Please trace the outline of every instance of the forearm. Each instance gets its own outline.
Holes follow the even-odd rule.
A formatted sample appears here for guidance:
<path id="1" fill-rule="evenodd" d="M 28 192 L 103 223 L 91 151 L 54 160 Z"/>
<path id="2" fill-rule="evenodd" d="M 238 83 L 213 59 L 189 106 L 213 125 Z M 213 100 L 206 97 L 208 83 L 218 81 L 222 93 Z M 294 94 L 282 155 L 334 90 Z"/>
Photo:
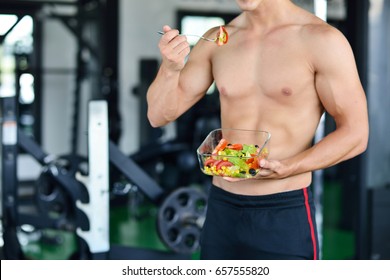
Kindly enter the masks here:
<path id="1" fill-rule="evenodd" d="M 341 162 L 352 158 L 360 154 L 365 151 L 367 145 L 368 135 L 368 130 L 360 128 L 343 127 L 336 130 L 325 137 L 323 139 L 307 150 L 291 158 L 285 160 L 286 165 L 291 167 L 291 175 L 299 174 L 316 170 L 327 168 L 335 165 Z"/>
<path id="2" fill-rule="evenodd" d="M 368 138 L 368 126 L 361 125 L 353 128 L 349 127 L 345 127 L 337 129 L 325 137 L 320 141 L 310 148 L 290 158 L 278 160 L 268 159 L 270 160 L 260 159 L 260 165 L 261 168 L 256 179 L 279 179 L 310 172 L 321 169 L 327 168 L 354 157 L 364 152 L 367 146 Z"/>
<path id="3" fill-rule="evenodd" d="M 154 127 L 158 127 L 163 126 L 176 119 L 179 105 L 179 85 L 180 71 L 172 71 L 168 70 L 162 65 L 159 70 L 157 75 L 155 79 L 148 89 L 147 96 L 148 110 L 147 114 L 150 124 Z"/>

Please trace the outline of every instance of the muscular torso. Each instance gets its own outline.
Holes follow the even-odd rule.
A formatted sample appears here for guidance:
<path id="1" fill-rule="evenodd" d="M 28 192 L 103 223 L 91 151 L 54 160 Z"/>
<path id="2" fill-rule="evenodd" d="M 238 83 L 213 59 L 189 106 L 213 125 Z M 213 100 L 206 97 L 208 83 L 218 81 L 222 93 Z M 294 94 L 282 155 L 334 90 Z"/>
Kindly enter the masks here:
<path id="1" fill-rule="evenodd" d="M 303 188 L 311 184 L 311 171 L 326 168 L 351 158 L 363 152 L 367 146 L 369 130 L 368 125 L 367 103 L 357 70 L 352 50 L 345 37 L 337 30 L 318 18 L 287 0 L 271 1 L 237 1 L 243 12 L 226 26 L 229 34 L 229 42 L 223 46 L 201 40 L 191 50 L 185 36 L 178 36 L 179 30 L 173 30 L 168 26 L 162 27 L 165 33 L 158 44 L 163 60 L 157 75 L 147 92 L 148 118 L 153 127 L 163 126 L 177 119 L 203 97 L 211 84 L 215 81 L 220 95 L 222 127 L 269 131 L 271 135 L 269 160 L 261 162 L 264 167 L 255 178 L 236 182 L 219 177 L 213 177 L 214 184 L 230 192 L 246 194 L 268 194 Z M 312 143 L 320 118 L 325 110 L 335 120 L 336 128 L 312 147 Z M 213 38 L 218 34 L 219 26 L 206 32 L 205 36 Z"/>
<path id="2" fill-rule="evenodd" d="M 231 27 L 230 39 L 227 45 L 218 48 L 212 55 L 212 70 L 215 81 L 220 94 L 222 127 L 269 131 L 271 135 L 269 159 L 281 160 L 295 155 L 307 149 L 311 144 L 323 110 L 315 88 L 315 73 L 311 66 L 309 53 L 302 38 L 302 25 L 288 25 L 264 34 L 249 34 L 244 30 L 237 31 Z M 307 187 L 311 182 L 311 173 L 305 173 L 283 179 L 273 180 L 248 180 L 236 182 L 230 182 L 220 177 L 214 177 L 213 183 L 218 186 L 230 192 L 253 195 L 273 193 Z"/>

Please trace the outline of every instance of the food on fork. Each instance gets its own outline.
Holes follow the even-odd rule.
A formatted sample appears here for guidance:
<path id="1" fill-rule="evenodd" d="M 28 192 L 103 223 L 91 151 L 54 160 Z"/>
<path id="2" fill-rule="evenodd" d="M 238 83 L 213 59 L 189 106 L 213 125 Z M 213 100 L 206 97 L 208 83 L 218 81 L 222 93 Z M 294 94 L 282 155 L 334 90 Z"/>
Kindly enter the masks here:
<path id="1" fill-rule="evenodd" d="M 203 40 L 211 42 L 216 42 L 218 46 L 221 46 L 227 44 L 229 36 L 226 30 L 223 26 L 220 26 L 217 35 L 217 37 L 213 39 L 211 38 L 207 38 L 202 36 L 190 34 L 179 34 L 179 36 L 192 36 L 197 37 Z M 165 33 L 161 31 L 157 31 L 158 34 L 162 35 L 166 34 Z"/>
<path id="2" fill-rule="evenodd" d="M 221 46 L 227 44 L 229 38 L 227 30 L 222 26 L 220 26 L 219 29 L 219 31 L 217 35 L 216 42 L 218 46 Z"/>

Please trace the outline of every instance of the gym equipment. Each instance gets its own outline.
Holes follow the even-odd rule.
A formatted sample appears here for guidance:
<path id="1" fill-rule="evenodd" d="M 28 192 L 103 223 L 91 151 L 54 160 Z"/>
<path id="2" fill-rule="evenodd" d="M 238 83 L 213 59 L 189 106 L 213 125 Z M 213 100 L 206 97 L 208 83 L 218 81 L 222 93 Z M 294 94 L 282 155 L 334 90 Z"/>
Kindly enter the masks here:
<path id="1" fill-rule="evenodd" d="M 319 243 L 319 258 L 321 259 L 322 255 L 323 233 L 323 208 L 324 176 L 324 170 L 317 170 L 313 172 L 313 180 L 312 187 L 313 185 L 314 203 L 316 208 L 316 212 L 315 216 L 316 218 L 317 228 Z M 313 0 L 314 4 L 314 14 L 326 22 L 328 16 L 327 7 L 327 0 Z M 325 119 L 327 115 L 323 114 L 320 120 L 314 139 L 315 143 L 319 142 L 325 135 Z"/>
<path id="2" fill-rule="evenodd" d="M 199 248 L 199 239 L 207 204 L 207 198 L 201 189 L 190 187 L 183 187 L 168 193 L 152 179 L 130 158 L 122 153 L 114 143 L 108 140 L 108 130 L 107 103 L 103 101 L 90 101 L 89 114 L 88 167 L 84 158 L 73 156 L 64 156 L 57 158 L 44 152 L 40 146 L 22 131 L 17 129 L 17 123 L 14 119 L 16 115 L 15 97 L 3 99 L 3 112 L 9 112 L 7 117 L 3 117 L 3 150 L 4 152 L 2 174 L 4 190 L 3 201 L 3 209 L 4 244 L 4 255 L 6 259 L 19 259 L 24 258 L 17 236 L 17 227 L 27 223 L 38 229 L 51 228 L 75 232 L 79 238 L 80 251 L 73 258 L 112 259 L 186 259 Z M 173 253 L 166 252 L 110 246 L 109 239 L 109 164 L 113 166 L 121 172 L 123 176 L 135 185 L 157 206 L 161 205 L 157 221 L 160 238 Z M 43 166 L 43 170 L 36 182 L 36 192 L 35 199 L 24 206 L 36 206 L 36 211 L 19 212 L 18 207 L 16 168 L 17 148 L 19 147 L 32 156 Z M 176 233 L 176 238 L 172 237 L 172 232 Z M 168 220 L 170 212 L 173 217 Z"/>
<path id="3" fill-rule="evenodd" d="M 390 212 L 390 185 L 386 188 L 376 188 L 370 189 L 368 194 L 369 198 L 368 204 L 371 210 L 369 216 L 370 229 L 369 234 L 370 238 L 368 243 L 370 247 L 370 254 L 369 259 L 376 260 L 390 260 L 390 224 L 388 216 Z"/>
<path id="4" fill-rule="evenodd" d="M 2 198 L 1 202 L 2 210 L 2 227 L 4 243 L 3 248 L 3 255 L 8 259 L 25 259 L 17 237 L 18 216 L 17 209 L 17 200 L 15 199 L 17 195 L 17 191 L 15 187 L 17 184 L 17 172 L 16 168 L 17 148 L 17 116 L 16 105 L 13 99 L 4 99 L 2 109 L 3 116 L 2 123 L 2 142 L 1 140 L 2 148 L 2 189 L 1 188 Z"/>
<path id="5" fill-rule="evenodd" d="M 120 170 L 123 176 L 141 189 L 144 194 L 155 204 L 160 206 L 157 223 L 160 237 L 169 248 L 175 252 L 181 254 L 189 254 L 195 252 L 199 247 L 199 242 L 200 234 L 203 223 L 199 221 L 204 220 L 205 216 L 207 200 L 205 194 L 199 189 L 192 187 L 185 187 L 179 188 L 168 194 L 136 164 L 133 160 L 122 153 L 114 143 L 110 142 L 109 147 L 110 161 L 116 168 Z M 174 215 L 174 221 L 167 218 L 168 212 L 172 210 L 171 215 Z M 171 237 L 174 230 L 176 237 Z M 189 222 L 191 221 L 198 221 L 197 223 Z M 192 242 L 188 241 L 192 238 Z M 181 200 L 181 205 L 178 199 Z M 202 207 L 199 206 L 203 203 Z"/>
<path id="6" fill-rule="evenodd" d="M 24 256 L 19 243 L 17 235 L 19 225 L 28 224 L 33 225 L 37 228 L 48 228 L 70 230 L 74 229 L 74 225 L 78 224 L 81 228 L 88 229 L 88 222 L 84 214 L 77 210 L 72 201 L 79 200 L 84 202 L 88 202 L 88 194 L 83 185 L 73 177 L 61 166 L 56 163 L 55 158 L 47 154 L 37 145 L 35 141 L 18 129 L 17 122 L 17 118 L 16 97 L 9 97 L 2 100 L 3 121 L 2 126 L 2 186 L 3 234 L 4 244 L 3 248 L 5 258 L 10 259 L 23 259 Z M 40 184 L 33 203 L 26 203 L 22 204 L 18 199 L 17 162 L 17 157 L 19 148 L 28 153 L 44 166 L 43 171 L 37 182 Z"/>
<path id="7" fill-rule="evenodd" d="M 90 161 L 94 158 L 99 162 L 105 159 L 103 155 L 98 156 L 94 153 L 101 153 L 101 150 L 108 146 L 109 162 L 128 180 L 140 188 L 145 195 L 155 204 L 160 206 L 160 210 L 157 219 L 159 235 L 170 250 L 182 255 L 187 255 L 196 251 L 199 247 L 200 232 L 205 218 L 207 201 L 206 194 L 199 189 L 191 187 L 184 187 L 167 194 L 165 190 L 163 189 L 130 158 L 121 152 L 117 146 L 111 141 L 107 143 L 96 144 L 96 137 L 106 139 L 108 134 L 104 135 L 94 135 L 89 133 L 89 153 Z M 106 101 L 90 101 L 90 121 L 89 128 L 92 129 L 94 123 L 101 124 L 108 120 L 106 104 Z M 172 218 L 167 217 L 167 212 L 170 212 Z M 91 175 L 92 164 L 90 167 L 90 177 Z M 98 118 L 97 122 L 94 118 Z"/>
<path id="8" fill-rule="evenodd" d="M 81 228 L 77 228 L 76 232 L 78 236 L 85 240 L 91 253 L 96 258 L 103 259 L 107 259 L 110 248 L 109 241 L 109 170 L 108 139 L 109 135 L 108 124 L 108 106 L 99 106 L 101 103 L 91 102 L 89 106 L 88 135 L 88 163 L 89 171 L 87 176 L 80 173 L 76 173 L 76 177 L 80 181 L 84 183 L 88 191 L 90 200 L 86 203 L 76 201 L 77 207 L 82 210 L 87 215 L 90 225 L 89 229 L 85 230 Z"/>
<path id="9" fill-rule="evenodd" d="M 199 189 L 192 187 L 183 187 L 167 194 L 165 190 L 160 186 L 133 160 L 121 152 L 117 146 L 110 140 L 108 146 L 109 162 L 117 169 L 118 169 L 125 178 L 140 188 L 150 201 L 159 206 L 160 204 L 160 209 L 157 221 L 159 234 L 162 240 L 171 250 L 179 254 L 187 255 L 196 251 L 199 247 L 200 232 L 205 218 L 207 202 L 207 198 L 205 193 Z M 91 101 L 90 106 L 101 107 L 97 111 L 102 112 L 106 112 L 105 107 L 108 104 L 104 101 Z M 89 155 L 93 157 L 94 151 L 101 149 L 106 145 L 99 145 L 94 149 L 89 149 Z M 95 137 L 90 137 L 89 143 L 95 142 Z M 107 116 L 101 116 L 101 120 L 107 119 Z M 172 218 L 167 217 L 169 211 Z"/>
<path id="10" fill-rule="evenodd" d="M 43 166 L 42 172 L 36 183 L 37 192 L 35 197 L 38 208 L 38 212 L 36 216 L 28 212 L 19 214 L 20 219 L 19 224 L 32 224 L 40 228 L 66 229 L 71 230 L 75 229 L 76 224 L 83 228 L 88 229 L 89 226 L 85 215 L 75 207 L 73 202 L 79 200 L 84 203 L 89 203 L 89 194 L 83 184 L 74 178 L 75 167 L 68 169 L 69 165 L 64 163 L 62 159 L 57 160 L 55 157 L 44 152 L 40 146 L 31 138 L 19 130 L 18 133 L 18 144 L 21 149 L 33 156 L 35 160 Z"/>
<path id="11" fill-rule="evenodd" d="M 160 207 L 158 214 L 158 231 L 161 238 L 167 245 L 171 249 L 178 253 L 186 252 L 190 253 L 196 250 L 199 246 L 200 234 L 205 218 L 207 199 L 206 195 L 198 189 L 190 188 L 179 188 L 170 194 L 164 201 Z"/>

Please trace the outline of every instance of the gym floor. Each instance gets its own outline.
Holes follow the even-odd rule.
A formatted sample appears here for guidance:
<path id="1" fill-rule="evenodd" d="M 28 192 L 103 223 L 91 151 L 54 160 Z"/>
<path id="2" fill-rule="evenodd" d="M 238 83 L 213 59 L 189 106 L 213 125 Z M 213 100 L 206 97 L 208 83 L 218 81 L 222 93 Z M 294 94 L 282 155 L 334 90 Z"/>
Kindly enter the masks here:
<path id="1" fill-rule="evenodd" d="M 156 228 L 156 218 L 157 209 L 151 204 L 145 201 L 136 206 L 130 199 L 128 204 L 111 207 L 110 220 L 110 244 L 140 248 L 143 248 L 166 251 L 168 250 L 160 240 Z M 327 183 L 324 188 L 324 219 L 323 230 L 322 259 L 327 260 L 334 260 L 353 259 L 355 252 L 354 232 L 347 230 L 340 229 L 341 197 L 341 186 L 337 184 L 331 184 Z M 74 234 L 51 230 L 46 230 L 41 232 L 35 232 L 21 236 L 20 238 L 23 250 L 27 258 L 43 260 L 56 260 L 69 259 L 77 250 L 77 242 Z M 199 259 L 199 253 L 197 252 L 192 255 L 192 259 Z"/>

